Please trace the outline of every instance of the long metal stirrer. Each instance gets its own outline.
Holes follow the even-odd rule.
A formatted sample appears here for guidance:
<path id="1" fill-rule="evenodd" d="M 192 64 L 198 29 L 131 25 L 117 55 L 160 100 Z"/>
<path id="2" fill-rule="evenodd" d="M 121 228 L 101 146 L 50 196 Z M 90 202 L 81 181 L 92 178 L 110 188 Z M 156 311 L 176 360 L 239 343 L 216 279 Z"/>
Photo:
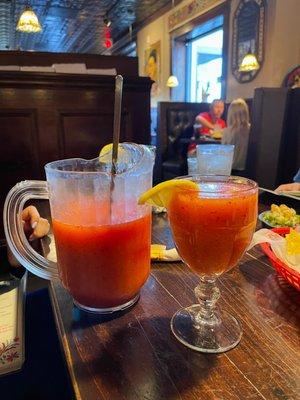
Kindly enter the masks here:
<path id="1" fill-rule="evenodd" d="M 121 115 L 122 96 L 123 86 L 123 78 L 121 75 L 117 75 L 115 79 L 115 93 L 114 114 L 113 137 L 112 161 L 111 175 L 115 175 L 117 171 L 118 149 L 120 135 Z"/>
<path id="2" fill-rule="evenodd" d="M 123 83 L 123 78 L 121 75 L 117 75 L 115 79 L 115 94 L 114 113 L 113 136 L 112 162 L 111 169 L 110 193 L 110 220 L 112 224 L 112 213 L 113 193 L 115 186 L 115 176 L 117 172 L 118 152 L 119 140 L 120 136 L 121 114 L 122 97 Z"/>

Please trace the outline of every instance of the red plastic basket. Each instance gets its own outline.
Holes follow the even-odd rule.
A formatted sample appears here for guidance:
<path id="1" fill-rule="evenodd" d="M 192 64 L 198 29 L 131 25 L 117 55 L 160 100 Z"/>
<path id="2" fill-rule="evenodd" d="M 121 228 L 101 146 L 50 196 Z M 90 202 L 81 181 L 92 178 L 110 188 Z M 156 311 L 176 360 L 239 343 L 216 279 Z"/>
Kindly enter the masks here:
<path id="1" fill-rule="evenodd" d="M 262 243 L 260 246 L 264 252 L 269 258 L 272 264 L 276 270 L 278 274 L 282 276 L 287 282 L 293 286 L 300 292 L 300 273 L 291 268 L 284 263 L 279 259 L 276 256 L 273 252 L 269 243 Z M 290 232 L 290 228 L 282 227 L 280 228 L 276 228 L 270 229 L 274 232 L 284 236 Z"/>

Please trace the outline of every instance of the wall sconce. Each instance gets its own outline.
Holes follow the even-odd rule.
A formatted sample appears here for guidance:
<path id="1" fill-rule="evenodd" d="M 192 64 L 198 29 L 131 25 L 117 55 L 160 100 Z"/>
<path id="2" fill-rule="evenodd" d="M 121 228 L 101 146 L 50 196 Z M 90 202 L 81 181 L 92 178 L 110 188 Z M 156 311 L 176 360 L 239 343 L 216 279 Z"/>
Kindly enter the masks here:
<path id="1" fill-rule="evenodd" d="M 251 50 L 249 49 L 248 53 L 244 56 L 238 70 L 240 72 L 249 72 L 257 70 L 260 68 L 257 58 L 255 54 L 251 53 Z"/>
<path id="2" fill-rule="evenodd" d="M 167 81 L 166 86 L 172 88 L 177 87 L 179 84 L 177 77 L 174 75 L 170 75 Z"/>

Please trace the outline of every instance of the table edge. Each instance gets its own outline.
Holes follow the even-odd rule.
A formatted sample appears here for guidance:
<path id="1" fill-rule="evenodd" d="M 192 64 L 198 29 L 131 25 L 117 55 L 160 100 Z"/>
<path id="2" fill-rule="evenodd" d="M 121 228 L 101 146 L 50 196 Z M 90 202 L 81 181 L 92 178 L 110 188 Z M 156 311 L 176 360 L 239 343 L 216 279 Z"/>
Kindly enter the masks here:
<path id="1" fill-rule="evenodd" d="M 63 325 L 61 316 L 55 291 L 53 282 L 50 280 L 49 290 L 50 298 L 53 310 L 53 312 L 60 342 L 61 342 L 61 346 L 65 356 L 67 366 L 71 380 L 72 385 L 76 400 L 83 400 L 75 377 L 75 373 L 73 367 L 71 353 L 65 331 Z"/>

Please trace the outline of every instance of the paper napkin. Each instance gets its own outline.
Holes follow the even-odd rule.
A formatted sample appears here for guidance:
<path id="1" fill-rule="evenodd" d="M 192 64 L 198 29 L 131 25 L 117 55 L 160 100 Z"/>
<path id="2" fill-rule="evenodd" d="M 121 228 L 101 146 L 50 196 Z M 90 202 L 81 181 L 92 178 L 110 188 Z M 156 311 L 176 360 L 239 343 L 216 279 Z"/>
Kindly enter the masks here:
<path id="1" fill-rule="evenodd" d="M 278 259 L 279 259 L 288 266 L 293 269 L 300 273 L 300 247 L 296 254 L 288 254 L 287 249 L 287 243 L 285 238 L 269 229 L 261 229 L 255 232 L 251 243 L 248 249 L 249 250 L 256 245 L 262 243 L 270 243 L 272 250 Z"/>

